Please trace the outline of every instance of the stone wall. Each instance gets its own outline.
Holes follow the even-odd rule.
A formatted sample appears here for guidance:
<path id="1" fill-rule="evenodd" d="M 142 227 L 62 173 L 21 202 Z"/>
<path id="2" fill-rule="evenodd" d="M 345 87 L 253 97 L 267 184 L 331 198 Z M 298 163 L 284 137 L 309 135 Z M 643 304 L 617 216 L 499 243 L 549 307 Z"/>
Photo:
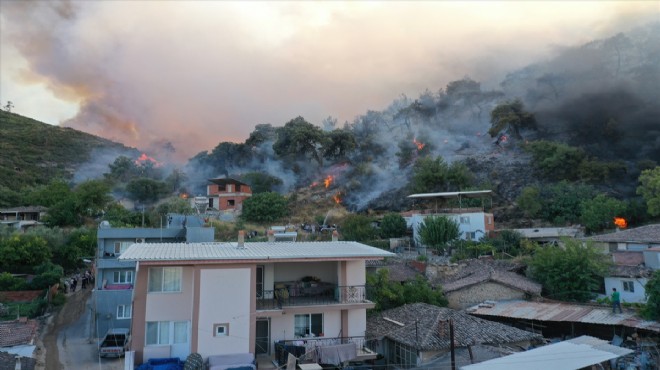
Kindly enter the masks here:
<path id="1" fill-rule="evenodd" d="M 519 290 L 511 288 L 495 282 L 485 282 L 448 293 L 444 293 L 449 302 L 448 307 L 455 309 L 464 309 L 478 304 L 488 300 L 502 300 L 525 299 L 525 293 Z"/>

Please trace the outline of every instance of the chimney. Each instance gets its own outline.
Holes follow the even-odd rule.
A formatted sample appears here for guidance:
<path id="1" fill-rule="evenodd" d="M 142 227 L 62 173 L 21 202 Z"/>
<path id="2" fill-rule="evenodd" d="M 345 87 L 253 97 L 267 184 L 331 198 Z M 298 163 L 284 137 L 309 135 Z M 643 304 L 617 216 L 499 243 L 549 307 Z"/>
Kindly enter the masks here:
<path id="1" fill-rule="evenodd" d="M 245 232 L 244 230 L 240 230 L 238 236 L 238 241 L 237 248 L 241 249 L 245 248 Z"/>
<path id="2" fill-rule="evenodd" d="M 268 242 L 275 242 L 274 230 L 268 230 L 267 232 Z"/>
<path id="3" fill-rule="evenodd" d="M 338 241 L 338 237 L 339 237 L 337 230 L 334 230 L 332 233 L 332 241 L 334 242 Z"/>

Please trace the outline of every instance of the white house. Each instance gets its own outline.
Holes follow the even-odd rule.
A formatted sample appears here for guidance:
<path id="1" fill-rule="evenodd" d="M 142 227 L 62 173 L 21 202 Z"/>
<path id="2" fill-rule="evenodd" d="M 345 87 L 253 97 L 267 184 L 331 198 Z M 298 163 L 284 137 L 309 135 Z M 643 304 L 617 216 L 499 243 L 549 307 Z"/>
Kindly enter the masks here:
<path id="1" fill-rule="evenodd" d="M 238 243 L 147 243 L 131 247 L 121 255 L 120 260 L 135 261 L 137 266 L 133 299 L 132 349 L 136 351 L 136 361 L 140 363 L 151 358 L 166 357 L 184 358 L 195 351 L 203 356 L 237 353 L 249 353 L 274 356 L 275 342 L 294 339 L 318 343 L 324 338 L 364 337 L 366 328 L 366 310 L 375 306 L 367 299 L 365 289 L 365 259 L 381 259 L 394 254 L 356 242 L 268 242 L 244 243 L 240 236 Z"/>

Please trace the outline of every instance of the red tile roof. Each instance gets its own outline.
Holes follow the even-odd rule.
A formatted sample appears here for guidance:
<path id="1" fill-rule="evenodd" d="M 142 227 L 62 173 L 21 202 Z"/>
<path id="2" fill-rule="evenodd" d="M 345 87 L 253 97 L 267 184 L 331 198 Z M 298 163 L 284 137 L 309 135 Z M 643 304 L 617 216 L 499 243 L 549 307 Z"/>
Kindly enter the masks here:
<path id="1" fill-rule="evenodd" d="M 0 347 L 7 347 L 21 345 L 33 344 L 36 337 L 38 324 L 36 320 L 28 320 L 24 322 L 18 320 L 12 321 L 0 322 Z"/>

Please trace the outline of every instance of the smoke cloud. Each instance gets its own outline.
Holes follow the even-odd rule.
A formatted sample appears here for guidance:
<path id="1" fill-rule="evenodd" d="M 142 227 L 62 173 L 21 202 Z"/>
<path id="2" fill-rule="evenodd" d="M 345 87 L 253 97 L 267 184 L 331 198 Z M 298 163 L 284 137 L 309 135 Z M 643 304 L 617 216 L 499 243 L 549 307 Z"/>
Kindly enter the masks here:
<path id="1" fill-rule="evenodd" d="M 366 109 L 383 107 L 399 94 L 415 96 L 427 88 L 434 91 L 465 74 L 493 89 L 507 72 L 558 53 L 551 45 L 577 45 L 611 32 L 622 24 L 658 19 L 659 10 L 654 2 L 350 2 L 304 3 L 298 2 L 44 1 L 1 1 L 2 32 L 0 99 L 14 101 L 16 112 L 52 123 L 66 125 L 140 148 L 159 148 L 169 140 L 175 149 L 172 159 L 184 160 L 223 141 L 243 142 L 256 124 L 269 123 L 278 126 L 299 115 L 316 124 L 329 115 L 351 122 Z M 474 132 L 465 132 L 466 137 L 474 137 Z"/>

